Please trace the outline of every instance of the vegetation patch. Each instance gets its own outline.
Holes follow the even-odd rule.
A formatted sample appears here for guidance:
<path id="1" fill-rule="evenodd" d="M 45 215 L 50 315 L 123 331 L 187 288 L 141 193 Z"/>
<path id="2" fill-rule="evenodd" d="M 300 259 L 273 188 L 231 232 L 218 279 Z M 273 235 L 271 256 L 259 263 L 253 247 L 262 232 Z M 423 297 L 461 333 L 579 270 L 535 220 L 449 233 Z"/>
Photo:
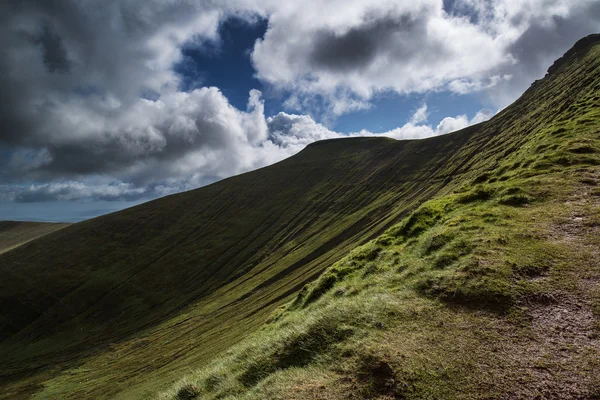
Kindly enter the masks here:
<path id="1" fill-rule="evenodd" d="M 493 268 L 487 267 L 480 260 L 470 259 L 462 263 L 454 270 L 426 275 L 417 283 L 417 289 L 424 294 L 438 297 L 444 301 L 458 303 L 469 307 L 505 311 L 514 303 L 515 293 L 507 277 L 507 272 Z"/>
<path id="2" fill-rule="evenodd" d="M 382 396 L 392 396 L 397 398 L 402 395 L 400 386 L 396 380 L 395 371 L 389 363 L 381 357 L 375 354 L 363 354 L 358 355 L 355 369 L 357 378 L 360 383 L 360 388 L 357 393 L 363 398 L 376 398 Z"/>
<path id="3" fill-rule="evenodd" d="M 423 254 L 427 255 L 431 254 L 441 249 L 449 243 L 455 238 L 455 234 L 448 232 L 443 232 L 428 236 L 424 241 L 423 246 Z"/>
<path id="4" fill-rule="evenodd" d="M 307 330 L 298 332 L 285 338 L 269 353 L 263 355 L 249 362 L 245 370 L 239 377 L 240 382 L 246 387 L 250 387 L 277 371 L 293 367 L 302 367 L 307 365 L 320 355 L 326 352 L 334 345 L 349 337 L 353 332 L 352 328 L 345 326 L 338 321 L 327 318 L 320 318 L 310 325 Z"/>
<path id="5" fill-rule="evenodd" d="M 437 202 L 430 202 L 415 211 L 399 225 L 387 231 L 389 235 L 395 237 L 405 240 L 419 235 L 433 226 L 440 220 L 445 213 L 445 204 Z"/>
<path id="6" fill-rule="evenodd" d="M 187 384 L 182 386 L 179 390 L 176 395 L 176 399 L 179 400 L 192 400 L 197 399 L 200 397 L 201 393 L 200 389 L 198 386 L 191 384 Z"/>
<path id="7" fill-rule="evenodd" d="M 461 195 L 457 198 L 457 202 L 463 204 L 470 203 L 478 201 L 485 201 L 491 199 L 494 194 L 494 190 L 487 186 L 478 186 L 466 194 Z"/>
<path id="8" fill-rule="evenodd" d="M 301 306 L 305 307 L 317 300 L 335 286 L 336 283 L 341 281 L 348 275 L 359 269 L 363 268 L 367 263 L 375 260 L 381 252 L 381 248 L 375 242 L 371 242 L 359 247 L 351 252 L 348 257 L 327 270 L 314 282 L 305 286 L 299 293 L 290 308 Z"/>
<path id="9" fill-rule="evenodd" d="M 513 194 L 511 195 L 502 196 L 498 201 L 500 204 L 505 205 L 517 207 L 526 205 L 531 203 L 532 199 L 531 197 L 525 194 Z"/>

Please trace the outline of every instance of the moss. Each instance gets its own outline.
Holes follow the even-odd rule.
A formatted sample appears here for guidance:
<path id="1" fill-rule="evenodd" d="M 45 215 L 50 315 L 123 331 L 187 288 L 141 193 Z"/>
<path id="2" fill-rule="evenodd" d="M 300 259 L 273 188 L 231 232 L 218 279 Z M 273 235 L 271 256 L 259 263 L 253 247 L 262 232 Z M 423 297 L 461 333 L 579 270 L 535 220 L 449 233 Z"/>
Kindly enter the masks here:
<path id="1" fill-rule="evenodd" d="M 334 286 L 336 282 L 340 281 L 344 276 L 351 272 L 351 269 L 343 270 L 337 270 L 333 269 L 325 272 L 315 283 L 311 285 L 304 299 L 303 306 L 306 306 L 317 300 L 322 296 Z"/>
<path id="2" fill-rule="evenodd" d="M 381 251 L 381 247 L 377 246 L 377 244 L 373 242 L 368 243 L 368 244 L 361 246 L 354 250 L 349 254 L 350 259 L 354 261 L 362 262 L 367 261 L 371 261 L 375 260 Z"/>
<path id="3" fill-rule="evenodd" d="M 346 276 L 359 269 L 363 268 L 370 262 L 376 259 L 382 250 L 375 240 L 355 249 L 348 255 L 347 259 L 341 261 L 325 271 L 316 281 L 306 286 L 301 290 L 289 309 L 295 308 L 299 305 L 305 307 L 317 300 L 334 287 L 336 283 L 342 281 Z"/>

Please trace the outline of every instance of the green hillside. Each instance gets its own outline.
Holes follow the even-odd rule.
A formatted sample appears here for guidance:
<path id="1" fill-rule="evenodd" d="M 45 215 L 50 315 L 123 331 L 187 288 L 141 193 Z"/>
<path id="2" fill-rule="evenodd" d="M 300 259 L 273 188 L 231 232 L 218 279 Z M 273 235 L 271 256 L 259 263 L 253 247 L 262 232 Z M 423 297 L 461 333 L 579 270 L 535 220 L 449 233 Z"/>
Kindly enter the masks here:
<path id="1" fill-rule="evenodd" d="M 528 398 L 573 393 L 578 399 L 600 395 L 594 373 L 599 366 L 600 240 L 600 38 L 595 35 L 580 42 L 516 102 L 489 121 L 452 134 L 424 140 L 402 141 L 380 138 L 341 139 L 316 143 L 281 163 L 201 188 L 67 227 L 0 255 L 0 358 L 0 398 L 147 398 L 164 391 L 163 398 L 430 398 Z"/>
<path id="2" fill-rule="evenodd" d="M 0 221 L 0 254 L 15 248 L 25 243 L 67 226 L 69 224 L 53 223 L 23 222 L 18 221 Z"/>

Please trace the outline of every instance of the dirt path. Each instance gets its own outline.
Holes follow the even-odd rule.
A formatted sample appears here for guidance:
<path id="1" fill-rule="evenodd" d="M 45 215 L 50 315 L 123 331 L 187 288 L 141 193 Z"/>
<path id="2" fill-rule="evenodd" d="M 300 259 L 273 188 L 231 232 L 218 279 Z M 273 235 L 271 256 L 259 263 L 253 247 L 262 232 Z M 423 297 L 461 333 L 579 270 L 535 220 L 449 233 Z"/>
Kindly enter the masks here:
<path id="1" fill-rule="evenodd" d="M 600 236 L 600 227 L 590 222 L 589 211 L 594 208 L 600 209 L 600 196 L 591 196 L 586 190 L 576 194 L 573 199 L 564 205 L 569 208 L 570 215 L 567 220 L 552 227 L 550 234 L 550 241 L 570 250 L 572 258 L 571 266 L 560 272 L 561 281 L 550 284 L 557 288 L 542 299 L 528 303 L 526 313 L 530 320 L 530 336 L 514 349 L 516 357 L 513 367 L 519 372 L 522 385 L 514 390 L 513 398 L 560 399 L 600 399 L 600 339 L 599 322 L 593 311 L 594 297 L 600 295 L 600 253 L 597 241 Z M 550 276 L 534 278 L 543 280 L 554 279 Z"/>

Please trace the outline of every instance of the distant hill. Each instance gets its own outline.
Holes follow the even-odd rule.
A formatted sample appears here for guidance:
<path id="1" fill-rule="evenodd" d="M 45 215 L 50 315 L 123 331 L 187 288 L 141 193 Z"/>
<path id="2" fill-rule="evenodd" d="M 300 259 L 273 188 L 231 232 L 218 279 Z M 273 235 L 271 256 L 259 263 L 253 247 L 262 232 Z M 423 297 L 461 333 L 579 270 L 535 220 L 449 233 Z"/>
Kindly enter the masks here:
<path id="1" fill-rule="evenodd" d="M 580 42 L 518 100 L 489 121 L 454 133 L 424 140 L 397 141 L 383 138 L 353 138 L 318 142 L 280 163 L 207 186 L 70 226 L 0 254 L 0 386 L 0 398 L 149 398 L 162 391 L 166 399 L 223 398 L 443 398 L 570 398 L 594 398 L 600 391 L 594 380 L 598 357 L 600 198 L 600 47 L 597 35 Z"/>
<path id="2" fill-rule="evenodd" d="M 57 223 L 22 222 L 20 221 L 0 221 L 0 253 L 2 253 L 17 247 L 25 243 L 67 226 L 69 224 Z"/>

